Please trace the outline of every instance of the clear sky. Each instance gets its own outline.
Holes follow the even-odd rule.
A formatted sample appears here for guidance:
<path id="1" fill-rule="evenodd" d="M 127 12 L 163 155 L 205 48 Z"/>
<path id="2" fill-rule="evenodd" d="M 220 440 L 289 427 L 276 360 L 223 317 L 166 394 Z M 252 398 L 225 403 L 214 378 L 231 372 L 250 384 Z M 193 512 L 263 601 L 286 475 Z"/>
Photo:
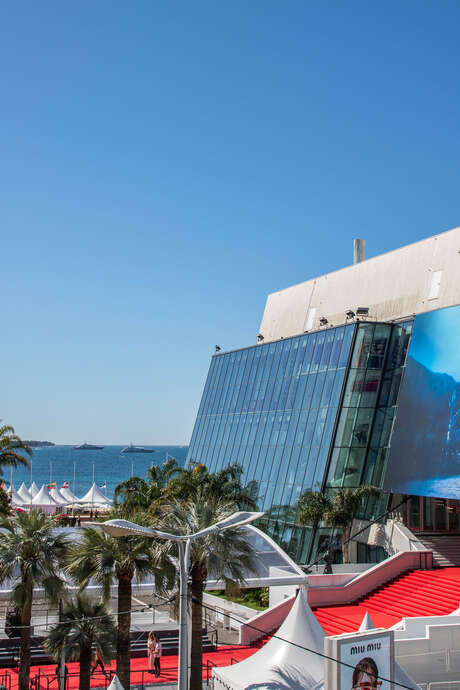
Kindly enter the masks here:
<path id="1" fill-rule="evenodd" d="M 238 0 L 224 2 L 81 0 L 74 2 L 38 2 L 4 1 L 0 7 L 0 195 L 2 326 L 1 416 L 25 438 L 113 443 L 188 443 L 214 344 L 227 349 L 254 343 L 267 293 L 351 263 L 353 237 L 366 237 L 368 257 L 460 225 L 459 167 L 460 163 L 460 53 L 458 45 L 459 1 L 350 2 Z"/>

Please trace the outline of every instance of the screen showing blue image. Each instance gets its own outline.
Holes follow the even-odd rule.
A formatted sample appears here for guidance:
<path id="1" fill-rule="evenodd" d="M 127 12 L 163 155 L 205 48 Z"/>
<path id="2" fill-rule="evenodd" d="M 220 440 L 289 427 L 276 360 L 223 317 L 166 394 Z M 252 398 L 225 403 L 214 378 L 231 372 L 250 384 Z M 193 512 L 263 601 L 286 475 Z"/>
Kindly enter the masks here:
<path id="1" fill-rule="evenodd" d="M 460 499 L 460 305 L 416 316 L 408 356 L 407 364 L 400 394 L 384 487 L 389 492 Z"/>

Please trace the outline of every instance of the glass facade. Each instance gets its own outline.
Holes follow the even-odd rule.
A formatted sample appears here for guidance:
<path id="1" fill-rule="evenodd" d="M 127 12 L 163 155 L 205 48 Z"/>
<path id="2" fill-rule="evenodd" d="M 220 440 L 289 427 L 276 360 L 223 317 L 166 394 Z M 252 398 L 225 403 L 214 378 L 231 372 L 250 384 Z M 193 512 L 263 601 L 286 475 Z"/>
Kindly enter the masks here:
<path id="1" fill-rule="evenodd" d="M 211 472 L 233 463 L 242 465 L 246 482 L 255 482 L 258 488 L 258 508 L 267 512 L 260 524 L 297 562 L 304 563 L 311 559 L 326 538 L 331 536 L 328 530 L 319 529 L 315 535 L 311 529 L 296 527 L 296 507 L 299 496 L 306 490 L 332 490 L 344 486 L 357 486 L 363 482 L 381 485 L 401 374 L 411 326 L 379 323 L 353 323 L 213 356 L 186 459 L 206 464 Z"/>

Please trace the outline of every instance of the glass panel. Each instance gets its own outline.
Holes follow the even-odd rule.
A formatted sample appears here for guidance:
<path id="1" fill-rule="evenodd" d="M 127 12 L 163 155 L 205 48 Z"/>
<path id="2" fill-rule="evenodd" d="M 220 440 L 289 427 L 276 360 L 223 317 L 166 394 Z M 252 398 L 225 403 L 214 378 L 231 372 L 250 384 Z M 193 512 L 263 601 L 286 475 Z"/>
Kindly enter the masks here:
<path id="1" fill-rule="evenodd" d="M 373 340 L 374 324 L 359 324 L 358 330 L 353 352 L 351 366 L 354 368 L 366 368 L 372 341 Z"/>

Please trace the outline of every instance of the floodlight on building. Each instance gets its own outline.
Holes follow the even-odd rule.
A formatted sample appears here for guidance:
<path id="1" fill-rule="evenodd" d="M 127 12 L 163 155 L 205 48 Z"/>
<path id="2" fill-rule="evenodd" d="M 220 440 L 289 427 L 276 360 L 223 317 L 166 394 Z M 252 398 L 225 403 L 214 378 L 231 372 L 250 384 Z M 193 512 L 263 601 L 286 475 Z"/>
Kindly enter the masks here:
<path id="1" fill-rule="evenodd" d="M 367 316 L 369 313 L 369 307 L 358 307 L 356 310 L 356 315 L 359 316 Z"/>
<path id="2" fill-rule="evenodd" d="M 319 320 L 319 324 L 322 326 L 324 326 L 328 324 L 328 319 L 325 317 L 321 317 Z"/>
<path id="3" fill-rule="evenodd" d="M 348 310 L 347 310 L 345 314 L 346 314 L 347 321 L 348 320 L 355 318 L 356 315 L 354 311 L 350 309 Z"/>
<path id="4" fill-rule="evenodd" d="M 219 353 L 217 352 L 221 351 L 221 347 L 219 345 L 215 345 L 215 353 Z"/>
<path id="5" fill-rule="evenodd" d="M 257 336 L 257 340 L 258 342 L 262 342 L 264 340 L 264 336 L 263 335 L 259 333 Z"/>

